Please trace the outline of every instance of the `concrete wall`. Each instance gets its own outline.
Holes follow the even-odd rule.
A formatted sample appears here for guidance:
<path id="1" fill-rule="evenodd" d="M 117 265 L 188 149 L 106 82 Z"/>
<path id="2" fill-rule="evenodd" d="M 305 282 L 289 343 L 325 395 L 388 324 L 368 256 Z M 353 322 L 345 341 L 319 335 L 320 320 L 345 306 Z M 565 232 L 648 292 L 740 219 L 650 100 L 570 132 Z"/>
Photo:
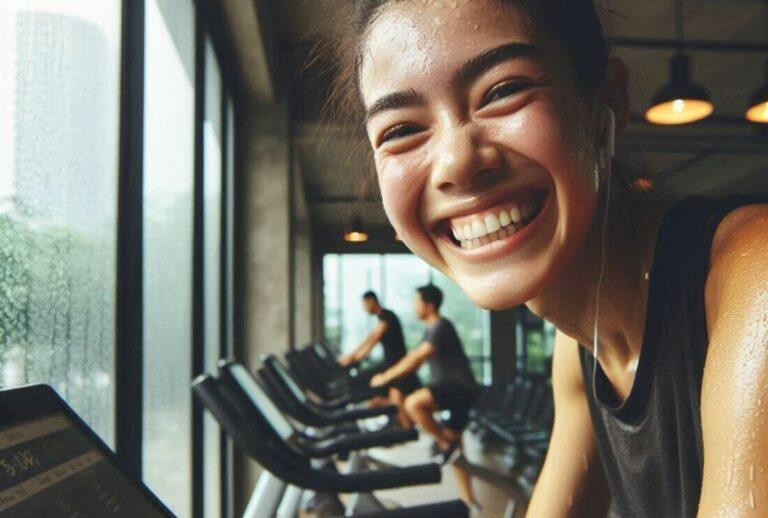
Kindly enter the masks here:
<path id="1" fill-rule="evenodd" d="M 291 302 L 291 194 L 289 129 L 286 107 L 278 105 L 254 107 L 243 125 L 243 165 L 242 169 L 243 191 L 243 218 L 237 223 L 243 227 L 244 252 L 243 263 L 244 296 L 243 305 L 243 359 L 251 366 L 256 365 L 261 354 L 269 352 L 284 352 L 290 344 Z"/>
<path id="2" fill-rule="evenodd" d="M 239 130 L 240 176 L 238 183 L 238 218 L 236 224 L 238 231 L 238 299 L 236 320 L 239 356 L 246 365 L 257 368 L 261 355 L 269 353 L 282 354 L 293 344 L 310 342 L 312 317 L 311 290 L 312 239 L 310 221 L 299 167 L 292 159 L 288 110 L 284 104 L 274 103 L 269 105 L 251 106 L 248 113 L 241 113 Z M 253 462 L 240 456 L 235 462 L 235 511 L 241 514 L 260 475 L 260 468 Z"/>
<path id="3" fill-rule="evenodd" d="M 312 302 L 312 255 L 313 245 L 311 221 L 304 188 L 304 181 L 300 163 L 298 159 L 294 159 L 292 163 L 293 207 L 292 224 L 293 312 L 293 342 L 297 347 L 313 341 L 312 322 L 313 307 Z"/>
<path id="4" fill-rule="evenodd" d="M 278 105 L 248 106 L 248 113 L 240 113 L 240 143 L 239 213 L 235 223 L 240 240 L 239 253 L 239 302 L 236 306 L 240 356 L 242 361 L 251 368 L 257 366 L 260 355 L 272 352 L 279 353 L 285 351 L 289 344 L 291 315 L 290 253 L 291 203 L 289 126 L 286 107 Z M 235 515 L 241 515 L 260 474 L 260 469 L 256 463 L 238 454 L 235 459 Z"/>

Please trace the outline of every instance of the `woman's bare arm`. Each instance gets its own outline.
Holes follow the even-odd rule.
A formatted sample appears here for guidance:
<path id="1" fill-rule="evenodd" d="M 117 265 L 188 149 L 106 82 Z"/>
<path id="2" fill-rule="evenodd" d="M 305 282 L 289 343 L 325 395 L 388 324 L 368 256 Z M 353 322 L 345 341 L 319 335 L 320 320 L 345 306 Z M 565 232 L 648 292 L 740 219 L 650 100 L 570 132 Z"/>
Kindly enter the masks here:
<path id="1" fill-rule="evenodd" d="M 597 449 L 593 426 L 590 417 L 578 355 L 578 343 L 558 331 L 555 341 L 553 361 L 553 387 L 555 403 L 555 421 L 546 460 L 529 505 L 527 518 L 594 517 L 605 516 L 610 502 L 610 496 Z"/>
<path id="2" fill-rule="evenodd" d="M 706 304 L 709 342 L 702 388 L 701 401 L 704 459 L 702 490 L 698 514 L 702 517 L 723 516 L 738 518 L 766 516 L 768 512 L 768 370 L 768 205 L 755 205 L 739 209 L 728 215 L 718 228 L 712 250 L 711 267 L 706 286 Z"/>

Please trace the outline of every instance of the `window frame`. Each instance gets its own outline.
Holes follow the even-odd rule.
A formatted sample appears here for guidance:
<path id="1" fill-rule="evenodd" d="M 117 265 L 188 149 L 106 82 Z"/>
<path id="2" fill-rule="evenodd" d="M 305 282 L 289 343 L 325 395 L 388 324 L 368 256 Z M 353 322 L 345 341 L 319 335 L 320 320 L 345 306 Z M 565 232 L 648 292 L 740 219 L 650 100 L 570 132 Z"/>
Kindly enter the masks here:
<path id="1" fill-rule="evenodd" d="M 204 311 L 213 309 L 221 315 L 220 357 L 231 357 L 235 354 L 233 305 L 234 295 L 234 222 L 236 207 L 234 189 L 238 167 L 235 159 L 236 133 L 235 108 L 243 96 L 221 14 L 207 1 L 191 0 L 195 11 L 195 65 L 193 262 L 192 286 L 193 294 L 191 322 L 192 330 L 190 381 L 204 369 Z M 143 266 L 144 110 L 145 18 L 146 0 L 123 0 L 121 24 L 117 238 L 117 272 L 115 366 L 115 448 L 119 462 L 130 475 L 142 479 L 144 426 L 143 325 Z M 221 73 L 221 151 L 222 159 L 220 298 L 216 301 L 204 301 L 204 242 L 203 229 L 204 163 L 203 128 L 205 117 L 205 39 L 210 39 Z M 203 445 L 203 409 L 193 401 L 192 410 L 192 517 L 202 517 L 204 508 Z M 221 432 L 220 517 L 234 517 L 233 452 L 231 441 Z"/>

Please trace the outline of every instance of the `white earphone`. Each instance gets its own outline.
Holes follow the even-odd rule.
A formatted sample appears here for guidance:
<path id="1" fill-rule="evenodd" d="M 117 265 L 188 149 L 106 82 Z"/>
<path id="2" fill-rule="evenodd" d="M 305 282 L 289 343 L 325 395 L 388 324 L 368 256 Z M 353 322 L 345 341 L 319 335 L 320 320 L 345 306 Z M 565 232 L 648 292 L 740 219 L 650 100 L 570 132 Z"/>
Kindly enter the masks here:
<path id="1" fill-rule="evenodd" d="M 600 160 L 606 175 L 606 202 L 602 225 L 601 252 L 601 262 L 599 271 L 595 305 L 595 316 L 593 334 L 593 354 L 594 358 L 593 373 L 593 384 L 595 376 L 599 355 L 599 342 L 598 338 L 599 326 L 599 310 L 600 294 L 603 281 L 605 265 L 605 255 L 608 215 L 610 204 L 612 171 L 611 170 L 611 159 L 615 154 L 615 114 L 611 108 L 606 107 L 607 126 L 606 130 L 607 132 L 605 146 L 601 153 Z M 597 176 L 596 181 L 597 190 L 599 193 L 599 172 L 596 167 Z"/>
<path id="2" fill-rule="evenodd" d="M 607 127 L 607 131 L 605 148 L 606 158 L 605 156 L 604 166 L 608 166 L 609 159 L 615 155 L 615 130 L 616 120 L 615 115 L 612 109 L 606 106 Z"/>

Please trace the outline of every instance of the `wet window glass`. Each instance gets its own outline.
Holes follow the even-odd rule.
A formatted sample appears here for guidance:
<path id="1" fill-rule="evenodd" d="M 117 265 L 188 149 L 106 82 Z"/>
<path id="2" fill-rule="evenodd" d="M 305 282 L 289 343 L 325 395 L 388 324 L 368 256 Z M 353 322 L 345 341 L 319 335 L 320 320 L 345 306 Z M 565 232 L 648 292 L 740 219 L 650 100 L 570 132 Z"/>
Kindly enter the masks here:
<path id="1" fill-rule="evenodd" d="M 144 417 L 143 473 L 146 484 L 179 516 L 191 516 L 192 466 L 190 381 L 191 377 L 194 148 L 194 87 L 195 13 L 192 1 L 176 0 L 149 0 L 146 5 L 145 47 L 152 50 L 145 53 L 144 204 Z"/>
<path id="2" fill-rule="evenodd" d="M 50 383 L 107 443 L 114 446 L 114 377 L 117 199 L 120 68 L 120 17 L 122 1 L 3 0 L 0 4 L 0 202 L 0 382 L 5 387 L 36 382 Z"/>

